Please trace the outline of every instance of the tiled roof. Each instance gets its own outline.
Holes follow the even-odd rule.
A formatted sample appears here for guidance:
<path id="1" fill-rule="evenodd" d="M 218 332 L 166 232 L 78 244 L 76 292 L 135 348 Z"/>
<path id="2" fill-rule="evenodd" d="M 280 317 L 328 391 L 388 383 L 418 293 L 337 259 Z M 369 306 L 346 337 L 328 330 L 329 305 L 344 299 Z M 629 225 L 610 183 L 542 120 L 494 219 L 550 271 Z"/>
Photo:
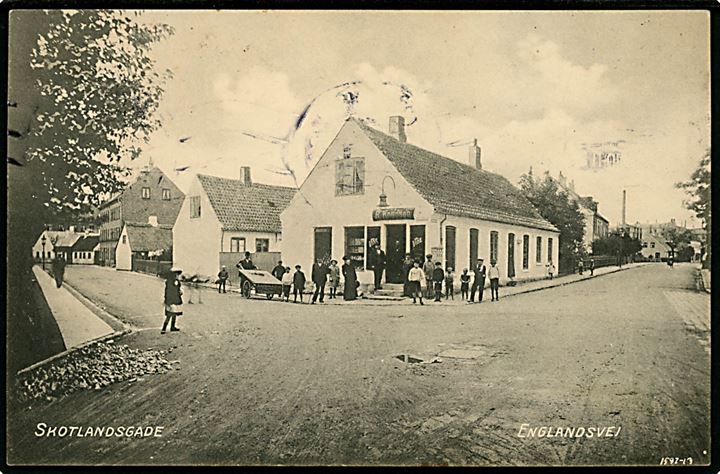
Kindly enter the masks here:
<path id="1" fill-rule="evenodd" d="M 407 143 L 403 143 L 392 137 L 376 130 L 357 120 L 353 119 L 410 184 L 439 212 L 451 215 L 526 226 L 545 230 L 558 231 L 551 223 L 544 219 L 520 191 L 501 175 L 478 169 Z"/>
<path id="2" fill-rule="evenodd" d="M 90 235 L 86 236 L 83 236 L 77 241 L 73 247 L 73 251 L 91 251 L 98 245 L 99 241 L 99 236 L 95 235 Z"/>
<path id="3" fill-rule="evenodd" d="M 132 251 L 147 251 L 166 250 L 172 248 L 172 226 L 166 225 L 159 225 L 156 227 L 146 223 L 126 223 L 129 244 Z"/>
<path id="4" fill-rule="evenodd" d="M 198 175 L 199 180 L 208 197 L 213 208 L 219 219 L 224 230 L 254 231 L 261 232 L 281 232 L 280 213 L 285 209 L 296 192 L 293 188 L 252 183 L 246 186 L 242 181 L 206 175 Z"/>
<path id="5" fill-rule="evenodd" d="M 68 231 L 59 232 L 58 239 L 54 245 L 56 247 L 73 247 L 78 240 L 82 237 L 82 234 Z"/>

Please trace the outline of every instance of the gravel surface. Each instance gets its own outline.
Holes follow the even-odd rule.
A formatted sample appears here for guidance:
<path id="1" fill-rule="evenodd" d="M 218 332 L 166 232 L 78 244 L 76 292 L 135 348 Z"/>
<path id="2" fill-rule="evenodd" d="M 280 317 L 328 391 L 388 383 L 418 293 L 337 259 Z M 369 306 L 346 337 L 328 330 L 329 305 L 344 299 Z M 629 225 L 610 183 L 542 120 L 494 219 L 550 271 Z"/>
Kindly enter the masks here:
<path id="1" fill-rule="evenodd" d="M 142 329 L 123 338 L 122 343 L 140 350 L 173 350 L 180 369 L 134 382 L 118 382 L 96 391 L 81 391 L 31 410 L 22 405 L 11 410 L 8 424 L 9 462 L 135 464 L 382 464 L 519 465 L 658 464 L 661 456 L 693 457 L 694 465 L 709 461 L 710 356 L 704 345 L 710 333 L 695 329 L 710 319 L 694 287 L 694 266 L 648 265 L 582 282 L 477 305 L 374 306 L 354 303 L 338 306 L 302 305 L 205 292 L 203 305 L 186 305 L 180 332 L 160 336 L 162 283 L 142 276 L 99 269 L 70 270 L 66 279 L 84 294 Z M 164 426 L 162 438 L 38 438 L 33 434 L 39 422 L 55 425 Z M 621 427 L 614 437 L 521 437 L 523 427 Z"/>

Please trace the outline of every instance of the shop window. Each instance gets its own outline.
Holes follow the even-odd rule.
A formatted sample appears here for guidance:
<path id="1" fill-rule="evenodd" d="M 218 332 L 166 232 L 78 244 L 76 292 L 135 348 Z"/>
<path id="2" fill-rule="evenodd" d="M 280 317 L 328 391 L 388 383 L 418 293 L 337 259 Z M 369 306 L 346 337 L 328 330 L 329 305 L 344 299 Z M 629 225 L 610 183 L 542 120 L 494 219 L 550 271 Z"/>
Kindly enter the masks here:
<path id="1" fill-rule="evenodd" d="M 256 246 L 256 251 L 257 253 L 261 253 L 268 252 L 269 250 L 269 239 L 263 238 L 258 238 L 255 240 Z"/>
<path id="2" fill-rule="evenodd" d="M 536 240 L 536 263 L 542 263 L 542 237 L 537 235 Z"/>
<path id="3" fill-rule="evenodd" d="M 529 244 L 530 240 L 529 235 L 524 235 L 523 238 L 523 269 L 527 270 L 529 267 Z"/>
<path id="4" fill-rule="evenodd" d="M 230 251 L 233 252 L 245 252 L 246 250 L 246 239 L 241 237 L 233 237 L 230 241 Z"/>
<path id="5" fill-rule="evenodd" d="M 498 262 L 498 241 L 499 235 L 497 231 L 490 231 L 490 261 L 493 262 L 493 261 Z"/>
<path id="6" fill-rule="evenodd" d="M 455 263 L 456 257 L 456 228 L 453 226 L 446 226 L 445 231 L 446 229 L 446 245 L 445 254 L 446 258 L 445 263 L 445 269 L 452 267 L 454 270 L 456 267 Z"/>
<path id="7" fill-rule="evenodd" d="M 199 218 L 201 215 L 201 203 L 200 196 L 194 196 L 190 197 L 190 213 L 191 213 L 190 217 L 193 218 Z"/>
<path id="8" fill-rule="evenodd" d="M 351 260 L 357 270 L 364 270 L 365 242 L 365 227 L 347 227 L 345 230 L 345 253 Z"/>
<path id="9" fill-rule="evenodd" d="M 364 158 L 346 158 L 336 162 L 336 196 L 353 195 L 357 195 L 364 194 L 364 179 L 365 175 Z"/>

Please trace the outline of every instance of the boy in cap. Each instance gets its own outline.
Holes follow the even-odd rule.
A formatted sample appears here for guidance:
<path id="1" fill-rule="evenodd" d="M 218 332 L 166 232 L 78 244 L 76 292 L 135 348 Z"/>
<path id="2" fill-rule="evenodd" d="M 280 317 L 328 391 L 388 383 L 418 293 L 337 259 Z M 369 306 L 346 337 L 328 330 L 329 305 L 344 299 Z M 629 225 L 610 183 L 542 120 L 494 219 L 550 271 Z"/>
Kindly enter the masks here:
<path id="1" fill-rule="evenodd" d="M 161 330 L 161 334 L 165 334 L 167 329 L 168 323 L 171 323 L 170 331 L 179 331 L 180 329 L 176 327 L 176 317 L 183 314 L 182 309 L 182 289 L 178 277 L 182 272 L 181 268 L 172 267 L 166 278 L 164 295 L 165 317 L 164 323 Z"/>
<path id="2" fill-rule="evenodd" d="M 432 273 L 432 280 L 434 284 L 435 297 L 434 302 L 441 302 L 442 288 L 442 284 L 445 277 L 445 273 L 443 270 L 440 262 L 436 262 L 435 267 Z"/>
<path id="3" fill-rule="evenodd" d="M 303 301 L 303 293 L 306 282 L 306 278 L 304 274 L 301 270 L 301 265 L 297 264 L 295 267 L 296 270 L 293 276 L 293 284 L 294 288 L 293 292 L 294 296 L 294 302 L 297 303 L 297 298 L 299 293 L 301 304 Z"/>

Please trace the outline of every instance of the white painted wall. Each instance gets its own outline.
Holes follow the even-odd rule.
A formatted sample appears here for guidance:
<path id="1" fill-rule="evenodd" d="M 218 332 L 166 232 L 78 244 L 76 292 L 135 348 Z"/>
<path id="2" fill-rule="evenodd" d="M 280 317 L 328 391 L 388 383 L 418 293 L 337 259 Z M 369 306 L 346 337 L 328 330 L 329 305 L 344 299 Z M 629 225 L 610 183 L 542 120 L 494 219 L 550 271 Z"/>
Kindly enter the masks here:
<path id="1" fill-rule="evenodd" d="M 222 251 L 219 247 L 217 251 L 227 252 L 231 252 L 231 239 L 236 237 L 241 238 L 245 238 L 246 250 L 255 253 L 256 249 L 256 239 L 267 239 L 269 242 L 268 252 L 282 252 L 282 233 L 276 233 L 253 232 L 239 231 L 222 231 Z"/>
<path id="2" fill-rule="evenodd" d="M 132 251 L 131 249 L 127 231 L 127 226 L 125 225 L 122 230 L 116 246 L 115 252 L 116 270 L 132 270 Z"/>
<path id="3" fill-rule="evenodd" d="M 33 258 L 38 258 L 42 259 L 43 246 L 42 245 L 42 238 L 44 235 L 46 239 L 45 246 L 45 257 L 47 261 L 55 257 L 54 247 L 51 241 L 50 236 L 47 231 L 43 231 L 43 232 L 38 238 L 32 248 L 32 254 Z"/>
<path id="4" fill-rule="evenodd" d="M 182 268 L 184 273 L 211 276 L 216 275 L 219 270 L 219 254 L 222 236 L 220 223 L 197 177 L 193 181 L 185 197 L 173 229 L 173 265 Z M 197 218 L 190 218 L 190 197 L 201 195 L 201 216 Z M 229 238 L 226 237 L 228 247 L 229 249 Z"/>
<path id="5" fill-rule="evenodd" d="M 77 252 L 73 252 L 73 264 L 95 264 L 95 252 L 99 249 L 99 245 L 91 251 Z M 83 253 L 85 256 L 84 258 Z"/>
<path id="6" fill-rule="evenodd" d="M 515 241 L 514 257 L 515 267 L 515 281 L 543 278 L 547 275 L 548 251 L 547 253 L 548 238 L 553 238 L 553 253 L 552 258 L 557 272 L 559 252 L 559 232 L 553 232 L 521 226 L 467 218 L 449 216 L 443 224 L 443 247 L 447 250 L 447 243 L 445 239 L 447 226 L 456 226 L 456 281 L 459 282 L 459 277 L 464 267 L 470 269 L 470 229 L 475 228 L 479 230 L 478 247 L 478 258 L 483 258 L 485 266 L 490 267 L 490 231 L 498 231 L 498 258 L 497 263 L 501 276 L 501 284 L 507 283 L 508 241 L 508 233 L 515 233 Z M 530 239 L 529 252 L 529 263 L 527 271 L 522 268 L 523 250 L 523 235 L 529 235 Z M 542 239 L 541 247 L 542 251 L 540 264 L 536 262 L 536 242 L 539 235 Z"/>
<path id="7" fill-rule="evenodd" d="M 315 227 L 332 227 L 332 254 L 341 266 L 345 248 L 345 227 L 358 226 L 380 226 L 383 245 L 386 240 L 384 225 L 393 223 L 416 224 L 428 221 L 433 215 L 433 209 L 396 170 L 354 122 L 348 121 L 343 126 L 308 176 L 298 192 L 281 215 L 283 234 L 282 259 L 289 267 L 298 264 L 308 271 L 313 263 Z M 353 157 L 365 157 L 365 185 L 364 194 L 351 196 L 335 196 L 335 161 L 342 158 L 344 145 L 351 145 Z M 415 208 L 415 221 L 391 221 L 373 222 L 371 213 L 377 206 L 384 176 L 391 176 L 396 184 L 394 188 L 391 179 L 385 179 L 384 189 L 390 207 L 402 207 Z M 360 283 L 370 283 L 373 279 L 371 271 L 358 272 Z M 425 238 L 430 241 L 433 226 L 427 225 Z"/>

